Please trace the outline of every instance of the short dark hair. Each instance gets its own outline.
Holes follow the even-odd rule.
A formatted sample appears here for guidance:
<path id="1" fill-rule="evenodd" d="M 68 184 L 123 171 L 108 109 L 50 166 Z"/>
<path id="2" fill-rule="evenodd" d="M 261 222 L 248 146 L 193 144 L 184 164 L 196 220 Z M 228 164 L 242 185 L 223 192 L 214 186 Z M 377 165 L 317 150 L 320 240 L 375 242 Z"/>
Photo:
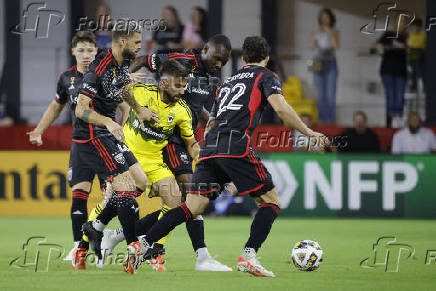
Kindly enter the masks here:
<path id="1" fill-rule="evenodd" d="M 245 38 L 242 48 L 242 56 L 245 62 L 250 63 L 257 63 L 265 59 L 270 53 L 270 47 L 267 42 L 263 37 L 257 36 L 251 36 Z"/>
<path id="2" fill-rule="evenodd" d="M 166 61 L 160 66 L 159 71 L 159 77 L 161 77 L 166 74 L 167 74 L 174 77 L 179 77 L 186 78 L 189 74 L 186 68 L 179 62 L 175 60 L 169 60 L 167 61 Z"/>
<path id="3" fill-rule="evenodd" d="M 75 48 L 79 42 L 88 42 L 94 44 L 94 46 L 97 46 L 96 38 L 94 33 L 90 31 L 79 31 L 73 36 L 72 41 L 72 48 Z"/>
<path id="4" fill-rule="evenodd" d="M 112 39 L 113 41 L 117 41 L 120 37 L 130 37 L 134 35 L 134 33 L 141 33 L 142 31 L 140 25 L 138 25 L 138 22 L 134 21 L 135 22 L 130 22 L 126 25 L 115 25 L 112 31 Z"/>
<path id="5" fill-rule="evenodd" d="M 333 13 L 331 9 L 327 8 L 324 8 L 319 12 L 318 17 L 318 24 L 321 25 L 321 17 L 322 13 L 326 13 L 329 16 L 330 20 L 330 27 L 333 28 L 335 26 L 336 22 L 336 17 L 334 13 Z"/>
<path id="6" fill-rule="evenodd" d="M 220 34 L 216 34 L 209 39 L 208 43 L 217 45 L 221 45 L 224 46 L 225 49 L 230 51 L 232 50 L 231 43 L 228 37 L 224 35 Z"/>
<path id="7" fill-rule="evenodd" d="M 367 120 L 367 116 L 365 112 L 360 110 L 356 111 L 353 113 L 353 118 L 359 115 L 361 116 L 366 120 Z"/>

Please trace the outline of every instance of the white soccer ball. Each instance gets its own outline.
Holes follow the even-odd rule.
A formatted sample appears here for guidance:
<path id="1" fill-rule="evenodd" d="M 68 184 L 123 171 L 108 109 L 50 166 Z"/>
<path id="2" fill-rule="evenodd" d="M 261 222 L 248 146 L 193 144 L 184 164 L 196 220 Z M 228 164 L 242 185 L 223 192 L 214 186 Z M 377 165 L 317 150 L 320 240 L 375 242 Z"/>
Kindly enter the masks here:
<path id="1" fill-rule="evenodd" d="M 305 271 L 313 271 L 318 269 L 323 260 L 323 252 L 320 246 L 317 242 L 309 240 L 302 240 L 304 241 L 297 242 L 293 248 L 291 257 L 294 265 L 298 270 Z"/>

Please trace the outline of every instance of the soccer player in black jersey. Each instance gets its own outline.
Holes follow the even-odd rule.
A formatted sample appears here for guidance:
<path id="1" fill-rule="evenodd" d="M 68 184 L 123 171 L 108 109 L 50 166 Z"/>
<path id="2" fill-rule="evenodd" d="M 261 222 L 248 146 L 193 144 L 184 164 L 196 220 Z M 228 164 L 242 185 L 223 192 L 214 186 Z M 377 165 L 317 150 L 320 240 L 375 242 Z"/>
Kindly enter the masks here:
<path id="1" fill-rule="evenodd" d="M 74 112 L 76 107 L 79 89 L 83 79 L 83 75 L 87 70 L 90 64 L 95 58 L 97 51 L 95 35 L 91 32 L 87 31 L 78 31 L 72 39 L 72 53 L 76 60 L 76 64 L 59 75 L 57 83 L 56 96 L 44 113 L 36 128 L 28 133 L 30 142 L 38 146 L 43 145 L 42 136 L 46 129 L 57 119 L 68 102 L 72 113 L 73 124 L 77 122 Z M 81 164 L 77 159 L 70 155 L 69 169 L 68 174 L 69 183 L 72 188 L 72 200 L 71 215 L 74 243 L 75 247 L 66 258 L 70 258 L 78 248 L 87 249 L 87 243 L 83 242 L 84 246 L 78 246 L 82 236 L 81 226 L 87 219 L 87 202 L 95 174 L 94 170 Z M 77 260 L 72 260 L 73 268 L 78 269 L 85 269 L 84 261 L 79 263 Z M 72 147 L 76 145 L 73 142 Z"/>
<path id="2" fill-rule="evenodd" d="M 79 95 L 75 112 L 78 119 L 74 129 L 73 139 L 83 161 L 106 181 L 110 182 L 113 194 L 106 206 L 96 220 L 88 222 L 83 225 L 84 234 L 88 236 L 92 247 L 101 259 L 100 246 L 104 228 L 113 217 L 118 216 L 127 242 L 127 256 L 123 264 L 123 268 L 126 273 L 134 274 L 141 254 L 140 246 L 135 233 L 135 225 L 137 204 L 135 198 L 141 194 L 145 188 L 138 188 L 134 181 L 148 181 L 140 165 L 129 149 L 124 143 L 124 134 L 121 126 L 114 120 L 116 107 L 124 100 L 135 112 L 140 124 L 145 120 L 155 122 L 159 120 L 157 113 L 139 105 L 134 98 L 130 85 L 129 68 L 130 60 L 134 59 L 141 46 L 141 32 L 134 30 L 129 26 L 124 30 L 113 30 L 112 35 L 112 48 L 101 52 L 91 64 L 84 76 Z"/>
<path id="3" fill-rule="evenodd" d="M 157 72 L 162 64 L 168 60 L 176 60 L 182 64 L 190 72 L 187 86 L 185 93 L 182 97 L 192 112 L 192 126 L 195 131 L 200 120 L 208 121 L 208 113 L 204 108 L 207 103 L 214 99 L 215 93 L 218 86 L 218 79 L 214 76 L 227 62 L 230 56 L 231 50 L 230 40 L 225 35 L 216 35 L 211 37 L 202 49 L 189 49 L 183 52 L 158 53 L 137 57 L 133 63 L 130 70 L 134 72 L 144 67 L 151 72 Z M 163 151 L 163 159 L 175 176 L 177 181 L 181 187 L 182 192 L 185 192 L 185 187 L 191 180 L 192 176 L 193 162 L 188 152 L 180 135 L 180 131 L 176 130 L 174 134 L 169 140 L 168 144 Z M 196 270 L 221 271 L 227 271 L 231 269 L 217 262 L 213 264 L 208 263 L 214 261 L 209 254 L 204 241 L 204 225 L 202 216 L 200 215 L 193 220 L 187 221 L 186 226 L 191 239 L 192 245 L 197 257 Z M 144 222 L 143 225 L 151 225 L 152 221 L 145 222 L 148 219 L 156 219 L 157 215 L 150 215 L 143 218 Z M 162 247 L 168 237 L 164 237 L 159 243 L 155 244 L 155 248 Z M 163 205 L 165 210 L 171 209 L 167 205 Z"/>
<path id="4" fill-rule="evenodd" d="M 251 149 L 251 135 L 258 123 L 261 114 L 265 106 L 269 103 L 283 121 L 286 126 L 292 127 L 320 142 L 320 148 L 324 147 L 326 140 L 322 134 L 313 131 L 304 124 L 293 109 L 284 100 L 281 89 L 281 84 L 276 74 L 265 68 L 269 59 L 269 47 L 264 38 L 254 36 L 245 38 L 242 50 L 242 58 L 245 66 L 224 82 L 218 93 L 218 98 L 209 120 L 209 128 L 204 145 L 201 150 L 199 162 L 196 167 L 187 195 L 186 203 L 167 212 L 147 233 L 144 237 L 140 237 L 141 244 L 147 250 L 145 256 L 151 255 L 149 252 L 153 243 L 183 222 L 191 220 L 196 216 L 201 214 L 211 199 L 215 199 L 224 184 L 233 181 L 238 191 L 238 195 L 250 195 L 260 205 L 251 226 L 250 236 L 237 263 L 237 269 L 258 276 L 274 277 L 274 273 L 263 268 L 256 258 L 256 253 L 266 239 L 279 212 L 280 206 L 279 198 L 270 174 Z"/>

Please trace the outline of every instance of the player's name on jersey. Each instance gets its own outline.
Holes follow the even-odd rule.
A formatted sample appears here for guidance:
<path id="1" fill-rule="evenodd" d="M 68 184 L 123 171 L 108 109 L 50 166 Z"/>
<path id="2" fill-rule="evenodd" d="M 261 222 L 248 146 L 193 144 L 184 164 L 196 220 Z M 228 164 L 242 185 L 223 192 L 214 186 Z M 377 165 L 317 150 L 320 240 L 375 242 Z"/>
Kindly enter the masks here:
<path id="1" fill-rule="evenodd" d="M 223 83 L 226 83 L 236 80 L 248 78 L 253 78 L 254 76 L 254 72 L 249 73 L 247 72 L 243 72 L 245 73 L 240 73 L 226 79 L 227 80 Z"/>

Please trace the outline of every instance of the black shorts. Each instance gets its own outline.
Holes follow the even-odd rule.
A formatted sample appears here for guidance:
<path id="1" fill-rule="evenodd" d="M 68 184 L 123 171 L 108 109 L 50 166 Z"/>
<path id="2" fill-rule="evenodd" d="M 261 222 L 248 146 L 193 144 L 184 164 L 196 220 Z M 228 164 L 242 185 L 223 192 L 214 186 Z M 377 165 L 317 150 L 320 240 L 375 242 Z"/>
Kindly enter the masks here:
<path id="1" fill-rule="evenodd" d="M 177 144 L 173 143 L 169 143 L 163 150 L 163 160 L 167 165 L 172 172 L 176 176 L 183 174 L 193 174 L 192 167 L 192 159 L 189 153 L 184 146 Z"/>
<path id="2" fill-rule="evenodd" d="M 95 174 L 99 175 L 100 183 L 109 181 L 115 176 L 128 170 L 130 166 L 138 162 L 137 161 L 133 154 L 125 144 L 118 141 L 112 136 L 102 136 L 85 143 L 81 143 L 73 142 L 70 158 L 70 167 L 68 175 L 70 185 L 74 185 L 80 182 L 93 180 Z"/>
<path id="3" fill-rule="evenodd" d="M 213 200 L 217 198 L 226 183 L 233 182 L 238 190 L 238 196 L 242 196 L 248 194 L 252 197 L 258 197 L 273 189 L 274 185 L 270 174 L 259 159 L 251 150 L 246 157 L 241 158 L 221 157 L 206 159 L 201 161 L 197 164 L 196 169 L 189 187 L 188 194 L 199 194 Z"/>

